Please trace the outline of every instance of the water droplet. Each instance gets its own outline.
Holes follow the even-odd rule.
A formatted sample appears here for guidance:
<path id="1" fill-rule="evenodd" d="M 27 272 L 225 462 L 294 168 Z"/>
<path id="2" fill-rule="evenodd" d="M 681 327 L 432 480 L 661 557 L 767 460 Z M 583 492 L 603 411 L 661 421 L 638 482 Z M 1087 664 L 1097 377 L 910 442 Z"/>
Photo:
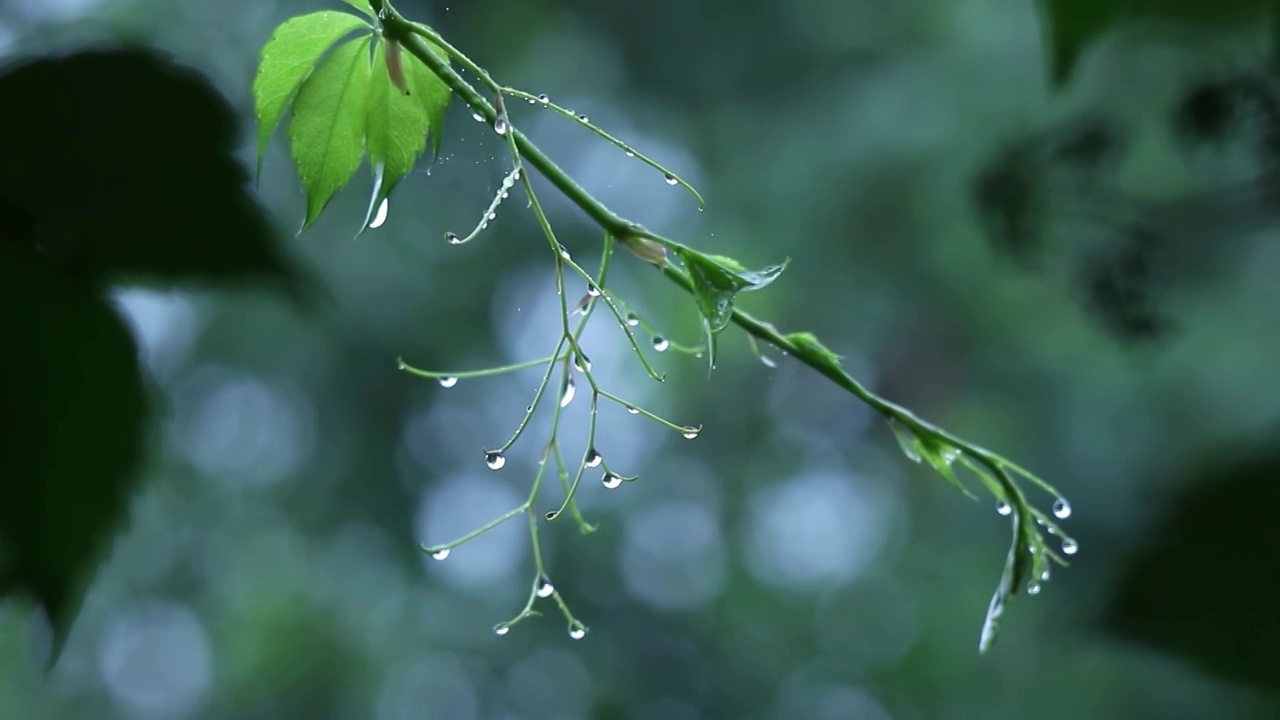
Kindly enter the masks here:
<path id="1" fill-rule="evenodd" d="M 506 116 L 498 116 L 493 125 L 494 132 L 501 136 L 506 134 L 508 127 L 508 122 Z"/>
<path id="2" fill-rule="evenodd" d="M 550 99 L 548 95 L 544 94 L 540 94 L 537 99 L 544 105 L 549 103 Z"/>
<path id="3" fill-rule="evenodd" d="M 590 468 L 594 468 L 600 465 L 603 459 L 601 454 L 593 447 L 591 447 L 587 454 L 585 462 L 585 467 Z"/>
<path id="4" fill-rule="evenodd" d="M 664 175 L 664 177 L 666 184 L 673 186 L 678 184 L 678 179 L 673 175 L 668 173 Z"/>
<path id="5" fill-rule="evenodd" d="M 509 633 L 511 628 L 506 622 L 500 623 L 494 626 L 494 634 L 501 636 L 505 635 Z"/>
<path id="6" fill-rule="evenodd" d="M 587 629 L 579 623 L 580 624 L 570 625 L 568 633 L 570 638 L 574 640 L 581 640 L 586 636 Z"/>
<path id="7" fill-rule="evenodd" d="M 1072 509 L 1069 503 L 1064 498 L 1059 498 L 1053 502 L 1052 511 L 1054 516 L 1060 519 L 1066 519 L 1070 517 L 1072 513 Z"/>
<path id="8" fill-rule="evenodd" d="M 777 367 L 777 362 L 770 357 L 762 354 L 758 356 L 760 361 L 764 366 L 772 369 Z"/>
<path id="9" fill-rule="evenodd" d="M 1051 575 L 1050 570 L 1046 569 L 1042 571 L 1040 578 L 1042 582 L 1046 582 L 1050 580 Z"/>
<path id="10" fill-rule="evenodd" d="M 624 482 L 622 477 L 611 472 L 606 472 L 602 479 L 603 486 L 607 489 L 616 489 Z"/>
<path id="11" fill-rule="evenodd" d="M 640 321 L 638 317 L 633 313 L 628 313 L 626 316 L 626 324 L 633 327 L 638 326 Z"/>
<path id="12" fill-rule="evenodd" d="M 479 111 L 475 111 L 472 116 L 475 121 L 480 122 L 485 122 L 485 117 Z"/>
<path id="13" fill-rule="evenodd" d="M 1064 539 L 1062 543 L 1062 552 L 1067 555 L 1074 555 L 1079 551 L 1079 546 L 1076 541 L 1069 539 Z"/>
<path id="14" fill-rule="evenodd" d="M 383 198 L 373 218 L 368 227 L 371 229 L 376 229 L 383 225 L 386 221 L 389 209 L 389 198 Z"/>
<path id="15" fill-rule="evenodd" d="M 660 352 L 664 352 L 671 346 L 668 340 L 660 336 L 655 336 L 652 341 L 652 345 L 655 351 Z"/>
<path id="16" fill-rule="evenodd" d="M 1012 512 L 1012 506 L 1007 503 L 1003 502 L 998 502 L 996 506 L 996 510 L 999 515 L 1004 516 L 1009 516 Z"/>
<path id="17" fill-rule="evenodd" d="M 682 434 L 684 438 L 689 439 L 693 439 L 697 437 L 701 429 L 690 426 L 684 426 L 682 429 Z"/>
<path id="18" fill-rule="evenodd" d="M 627 150 L 625 153 L 627 158 L 633 158 L 635 157 L 635 153 L 633 151 Z"/>
<path id="19" fill-rule="evenodd" d="M 919 440 L 914 431 L 898 422 L 896 419 L 890 419 L 888 423 L 894 435 L 906 457 L 912 461 L 918 463 L 922 461 L 922 456 L 919 447 Z"/>
<path id="20" fill-rule="evenodd" d="M 577 371 L 584 373 L 588 372 L 593 368 L 590 359 L 581 354 L 574 354 L 574 366 Z"/>
<path id="21" fill-rule="evenodd" d="M 456 245 L 461 243 L 461 238 L 455 233 L 450 231 L 445 233 L 445 240 L 450 244 Z"/>
<path id="22" fill-rule="evenodd" d="M 402 359 L 397 359 L 397 366 L 399 370 L 406 370 L 408 366 Z"/>
<path id="23" fill-rule="evenodd" d="M 560 407 L 563 408 L 570 404 L 576 395 L 576 389 L 574 380 L 571 374 L 566 380 L 564 385 L 559 404 Z"/>
<path id="24" fill-rule="evenodd" d="M 485 454 L 485 461 L 487 466 L 492 470 L 498 470 L 503 468 L 506 463 L 505 455 L 499 451 L 487 451 Z"/>
<path id="25" fill-rule="evenodd" d="M 577 118 L 580 122 L 584 123 L 588 123 L 589 122 L 589 118 L 586 114 L 582 114 L 577 116 Z"/>
<path id="26" fill-rule="evenodd" d="M 598 297 L 601 295 L 601 291 L 599 287 L 593 284 L 588 286 L 587 294 L 591 297 Z"/>
<path id="27" fill-rule="evenodd" d="M 453 388 L 457 383 L 459 378 L 450 376 L 439 377 L 438 381 L 441 387 L 446 388 Z"/>
<path id="28" fill-rule="evenodd" d="M 529 98 L 528 101 L 529 104 L 536 104 L 537 100 L 533 98 Z"/>
<path id="29" fill-rule="evenodd" d="M 1037 595 L 1041 592 L 1042 586 L 1038 583 L 1033 582 L 1028 585 L 1027 590 L 1028 594 L 1033 595 Z"/>
<path id="30" fill-rule="evenodd" d="M 496 218 L 496 212 L 490 212 L 488 215 L 488 219 L 491 220 L 495 220 Z"/>
<path id="31" fill-rule="evenodd" d="M 543 574 L 538 577 L 535 593 L 540 598 L 549 598 L 555 593 L 555 589 L 549 577 Z"/>
<path id="32" fill-rule="evenodd" d="M 443 561 L 449 557 L 451 549 L 446 547 L 432 552 L 430 553 L 432 558 L 439 561 Z"/>
<path id="33" fill-rule="evenodd" d="M 502 199 L 507 199 L 509 198 L 509 194 L 507 191 L 503 191 L 501 195 Z"/>
<path id="34" fill-rule="evenodd" d="M 487 229 L 488 225 L 487 221 L 481 223 L 479 227 L 480 227 L 481 230 Z"/>
<path id="35" fill-rule="evenodd" d="M 629 414 L 636 415 L 640 413 L 639 409 L 634 406 L 628 405 L 624 407 Z"/>

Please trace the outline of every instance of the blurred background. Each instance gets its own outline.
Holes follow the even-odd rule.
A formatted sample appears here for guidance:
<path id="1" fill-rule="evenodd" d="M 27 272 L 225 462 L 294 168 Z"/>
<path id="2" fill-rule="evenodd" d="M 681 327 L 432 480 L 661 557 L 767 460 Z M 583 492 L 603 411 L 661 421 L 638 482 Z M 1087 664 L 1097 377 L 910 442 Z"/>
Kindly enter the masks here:
<path id="1" fill-rule="evenodd" d="M 1097 623 L 1138 546 L 1157 541 L 1150 519 L 1188 464 L 1224 441 L 1280 420 L 1273 394 L 1280 313 L 1275 237 L 1253 233 L 1221 276 L 1175 298 L 1182 331 L 1153 350 L 1122 343 L 1092 320 L 1059 272 L 1018 272 L 993 248 L 972 200 L 972 183 L 1001 147 L 1071 115 L 1094 115 L 1129 139 L 1106 173 L 1126 194 L 1158 201 L 1219 183 L 1251 167 L 1238 151 L 1187 152 L 1168 129 L 1168 112 L 1188 83 L 1265 51 L 1265 37 L 1220 37 L 1217 47 L 1118 36 L 1084 57 L 1073 85 L 1057 94 L 1047 86 L 1041 26 L 1032 0 L 767 0 L 604 4 L 573 0 L 399 2 L 401 13 L 432 25 L 506 84 L 551 96 L 689 179 L 708 199 L 707 212 L 653 171 L 549 110 L 510 103 L 512 119 L 579 181 L 622 214 L 695 247 L 757 266 L 793 259 L 781 281 L 741 303 L 785 330 L 815 331 L 861 381 L 898 403 L 1041 474 L 1069 497 L 1081 552 L 1038 595 L 1013 602 L 994 651 L 977 655 L 979 626 L 1003 565 L 1009 527 L 986 498 L 974 504 L 901 454 L 884 424 L 861 404 L 787 357 L 762 364 L 737 330 L 725 332 L 718 369 L 676 352 L 648 353 L 668 382 L 651 382 L 606 314 L 598 313 L 584 341 L 596 376 L 609 390 L 679 423 L 705 427 L 693 441 L 605 403 L 596 444 L 611 467 L 641 480 L 607 491 L 591 471 L 576 498 L 599 532 L 583 537 L 568 519 L 542 526 L 549 575 L 590 633 L 573 641 L 554 605 L 500 637 L 491 628 L 520 610 L 535 576 L 527 527 L 518 518 L 432 561 L 417 546 L 449 541 L 524 501 L 550 425 L 541 411 L 499 472 L 486 468 L 482 450 L 507 440 L 534 394 L 540 369 L 442 386 L 398 371 L 396 357 L 432 370 L 470 370 L 550 355 L 560 331 L 551 255 L 523 201 L 510 200 L 476 242 L 450 247 L 442 235 L 472 229 L 509 170 L 502 139 L 456 104 L 450 110 L 440 159 L 400 183 L 384 225 L 356 240 L 370 181 L 358 178 L 290 248 L 323 278 L 334 302 L 307 315 L 262 292 L 176 292 L 120 287 L 116 298 L 135 328 L 164 413 L 144 486 L 90 593 L 58 666 L 46 677 L 32 657 L 43 631 L 26 604 L 0 605 L 0 718 L 615 718 L 629 720 L 733 718 L 1275 718 L 1276 706 L 1254 690 L 1204 673 L 1184 660 L 1113 639 Z M 8 59 L 101 41 L 141 40 L 206 73 L 243 115 L 243 162 L 253 165 L 251 85 L 260 48 L 277 24 L 295 14 L 345 5 L 317 0 L 6 0 L 0 7 L 0 53 Z M 700 340 L 693 302 L 642 263 L 620 254 L 610 285 L 664 335 L 691 346 Z M 283 237 L 292 237 L 303 216 L 303 194 L 279 132 L 258 185 Z M 597 263 L 601 233 L 548 186 L 542 196 L 562 241 L 585 267 Z M 587 402 L 569 405 L 560 438 L 570 459 L 585 450 Z M 1050 251 L 1068 254 L 1094 236 L 1069 232 Z M 537 506 L 551 511 L 563 496 L 552 481 Z"/>

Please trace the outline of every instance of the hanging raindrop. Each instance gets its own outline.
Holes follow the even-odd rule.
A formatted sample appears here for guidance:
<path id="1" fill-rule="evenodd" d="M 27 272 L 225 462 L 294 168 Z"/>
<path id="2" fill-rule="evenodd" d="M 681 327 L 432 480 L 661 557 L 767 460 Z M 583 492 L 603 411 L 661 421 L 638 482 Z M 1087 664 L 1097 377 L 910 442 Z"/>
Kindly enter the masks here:
<path id="1" fill-rule="evenodd" d="M 555 589 L 549 577 L 545 574 L 541 574 L 538 578 L 535 591 L 537 596 L 544 599 L 550 597 L 555 593 Z"/>
<path id="2" fill-rule="evenodd" d="M 603 459 L 601 454 L 593 447 L 589 449 L 589 450 L 586 456 L 585 467 L 590 468 L 594 468 L 600 465 Z"/>
<path id="3" fill-rule="evenodd" d="M 701 429 L 690 426 L 684 426 L 682 429 L 682 434 L 684 438 L 689 439 L 693 439 L 697 437 Z"/>
<path id="4" fill-rule="evenodd" d="M 506 463 L 505 455 L 499 451 L 487 451 L 485 454 L 485 461 L 487 466 L 492 470 L 498 470 L 503 468 Z"/>
<path id="5" fill-rule="evenodd" d="M 500 623 L 494 626 L 494 630 L 495 634 L 501 636 L 505 635 L 509 633 L 511 628 L 506 622 Z"/>
<path id="6" fill-rule="evenodd" d="M 633 327 L 638 326 L 640 321 L 638 317 L 633 313 L 628 313 L 625 320 L 627 325 Z"/>
<path id="7" fill-rule="evenodd" d="M 438 379 L 439 385 L 444 388 L 453 388 L 457 383 L 459 378 L 452 376 L 443 376 Z"/>
<path id="8" fill-rule="evenodd" d="M 668 340 L 660 336 L 655 336 L 652 341 L 652 345 L 655 351 L 660 352 L 664 352 L 671 346 Z"/>
<path id="9" fill-rule="evenodd" d="M 461 243 L 461 238 L 454 232 L 450 231 L 445 233 L 445 240 L 450 244 L 456 245 Z"/>
<path id="10" fill-rule="evenodd" d="M 549 103 L 551 98 L 546 94 L 540 94 L 537 99 L 541 103 L 545 105 Z"/>
<path id="11" fill-rule="evenodd" d="M 449 557 L 451 549 L 446 547 L 437 550 L 430 553 L 432 558 L 439 561 L 443 561 Z"/>
<path id="12" fill-rule="evenodd" d="M 1066 519 L 1070 517 L 1072 513 L 1072 509 L 1069 503 L 1064 498 L 1059 498 L 1054 501 L 1052 508 L 1052 511 L 1055 517 L 1059 519 Z"/>
<path id="13" fill-rule="evenodd" d="M 629 414 L 636 415 L 640 413 L 640 411 L 636 406 L 628 405 L 624 407 Z"/>
<path id="14" fill-rule="evenodd" d="M 673 175 L 668 173 L 664 175 L 665 183 L 671 186 L 674 186 L 678 184 L 678 179 Z"/>
<path id="15" fill-rule="evenodd" d="M 603 486 L 607 489 L 616 489 L 624 482 L 622 477 L 611 472 L 606 472 L 602 479 Z"/>
<path id="16" fill-rule="evenodd" d="M 568 633 L 571 639 L 576 640 L 580 640 L 584 638 L 586 633 L 586 628 L 580 624 L 570 625 Z"/>
<path id="17" fill-rule="evenodd" d="M 560 399 L 559 406 L 563 408 L 567 407 L 573 400 L 576 394 L 576 389 L 574 380 L 571 374 L 566 379 Z"/>
<path id="18" fill-rule="evenodd" d="M 505 115 L 499 115 L 493 125 L 494 132 L 501 136 L 506 134 L 508 130 L 508 122 Z"/>
<path id="19" fill-rule="evenodd" d="M 389 198 L 383 198 L 372 220 L 369 225 L 369 229 L 376 229 L 382 226 L 386 221 L 389 209 Z"/>
<path id="20" fill-rule="evenodd" d="M 1079 551 L 1079 546 L 1076 541 L 1069 539 L 1064 539 L 1062 543 L 1062 552 L 1067 555 L 1074 555 Z"/>
<path id="21" fill-rule="evenodd" d="M 1007 503 L 1003 502 L 998 502 L 996 506 L 996 510 L 999 515 L 1004 516 L 1009 516 L 1012 512 L 1012 506 Z"/>

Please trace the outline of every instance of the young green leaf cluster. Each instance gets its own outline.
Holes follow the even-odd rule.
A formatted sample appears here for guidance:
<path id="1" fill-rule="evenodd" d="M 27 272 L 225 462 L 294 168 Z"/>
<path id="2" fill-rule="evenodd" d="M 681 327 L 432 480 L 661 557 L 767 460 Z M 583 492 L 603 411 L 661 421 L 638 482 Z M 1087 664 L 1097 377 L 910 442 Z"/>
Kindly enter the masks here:
<path id="1" fill-rule="evenodd" d="M 303 230 L 313 224 L 336 192 L 348 183 L 367 153 L 373 174 L 373 192 L 362 229 L 385 221 L 387 200 L 395 185 L 410 172 L 426 148 L 428 135 L 434 137 L 433 155 L 438 154 L 445 111 L 453 94 L 437 75 L 413 57 L 405 58 L 398 42 L 361 17 L 345 13 L 322 11 L 293 18 L 280 26 L 264 46 L 254 84 L 255 112 L 259 124 L 257 158 L 259 171 L 267 143 L 291 102 L 293 111 L 288 131 L 292 156 L 308 196 Z M 367 4 L 349 2 L 376 18 Z M 339 41 L 357 31 L 361 34 L 338 45 Z M 433 51 L 445 58 L 444 51 L 434 47 Z"/>
<path id="2" fill-rule="evenodd" d="M 506 466 L 505 452 L 523 435 L 557 371 L 559 391 L 547 439 L 526 501 L 455 541 L 423 548 L 436 559 L 445 559 L 454 548 L 521 514 L 527 516 L 535 565 L 529 600 L 517 616 L 494 627 L 503 636 L 517 623 L 535 614 L 538 599 L 552 599 L 568 622 L 570 637 L 583 638 L 587 629 L 571 612 L 546 572 L 539 539 L 539 520 L 554 521 L 569 511 L 584 534 L 596 528 L 583 519 L 573 500 L 586 469 L 602 468 L 602 485 L 610 490 L 636 478 L 611 471 L 596 444 L 596 422 L 600 399 L 610 401 L 692 439 L 701 428 L 676 424 L 607 392 L 596 381 L 580 337 L 595 309 L 603 302 L 651 380 L 662 381 L 636 340 L 635 327 L 651 332 L 651 348 L 707 355 L 714 369 L 717 336 L 732 323 L 746 330 L 761 362 L 773 367 L 774 361 L 758 351 L 759 340 L 806 364 L 882 414 L 911 460 L 926 461 L 948 481 L 973 498 L 952 469 L 957 460 L 974 474 L 1013 523 L 1013 543 L 982 631 L 981 650 L 989 648 L 1008 598 L 1023 590 L 1034 595 L 1049 578 L 1049 564 L 1076 552 L 1076 542 L 1062 535 L 1061 555 L 1047 544 L 1043 534 L 1063 535 L 1054 519 L 1029 504 L 1018 483 L 1023 479 L 1054 495 L 1053 518 L 1065 519 L 1071 509 L 1052 487 L 1010 461 L 933 425 L 868 390 L 843 369 L 840 358 L 810 333 L 783 333 L 734 306 L 739 293 L 763 289 L 783 274 L 787 261 L 753 272 L 733 258 L 702 253 L 619 216 L 594 198 L 517 129 L 503 99 L 510 97 L 565 115 L 662 174 L 667 184 L 686 188 L 703 208 L 702 198 L 686 181 L 550 98 L 503 86 L 428 26 L 406 20 L 386 0 L 345 0 L 377 23 L 335 13 L 317 13 L 285 22 L 265 48 L 256 91 L 261 148 L 296 90 L 291 140 L 309 200 L 304 228 L 312 223 L 336 190 L 349 180 L 366 148 L 373 163 L 375 185 L 369 213 L 382 206 L 370 227 L 381 224 L 389 191 L 421 155 L 428 132 L 439 142 L 439 115 L 453 93 L 507 142 L 512 168 L 474 231 L 464 237 L 449 231 L 444 238 L 453 245 L 469 241 L 486 228 L 500 202 L 520 184 L 551 252 L 561 309 L 561 332 L 549 357 L 508 366 L 464 372 L 425 371 L 400 361 L 400 368 L 452 388 L 461 378 L 483 377 L 541 365 L 547 370 L 513 436 L 503 445 L 484 452 L 485 463 L 495 471 Z M 678 346 L 627 309 L 626 303 L 607 288 L 607 270 L 617 245 L 650 263 L 693 297 L 703 325 L 705 346 Z M 527 162 L 604 230 L 603 261 L 595 277 L 578 265 L 558 240 L 528 177 Z M 587 448 L 571 476 L 558 444 L 561 410 L 575 400 L 579 376 L 591 390 Z M 534 510 L 549 463 L 554 463 L 565 496 L 556 510 L 540 515 Z M 347 42 L 308 74 L 311 65 L 338 39 L 362 27 L 371 29 L 377 48 L 369 61 L 370 34 Z M 566 270 L 585 281 L 586 293 L 571 307 L 567 293 Z M 452 68 L 454 62 L 482 85 L 488 97 Z"/>

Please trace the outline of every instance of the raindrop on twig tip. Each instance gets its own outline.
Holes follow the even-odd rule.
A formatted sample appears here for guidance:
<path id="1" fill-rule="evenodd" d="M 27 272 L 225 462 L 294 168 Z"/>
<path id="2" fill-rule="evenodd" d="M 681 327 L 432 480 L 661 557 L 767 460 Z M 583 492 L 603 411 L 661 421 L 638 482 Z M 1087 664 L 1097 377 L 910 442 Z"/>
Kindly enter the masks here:
<path id="1" fill-rule="evenodd" d="M 566 379 L 559 403 L 560 408 L 566 408 L 573 400 L 576 394 L 576 389 L 574 380 L 571 374 Z"/>
<path id="2" fill-rule="evenodd" d="M 445 240 L 450 244 L 456 245 L 461 243 L 461 238 L 454 232 L 450 231 L 445 233 Z"/>
<path id="3" fill-rule="evenodd" d="M 682 429 L 682 434 L 684 438 L 689 439 L 693 439 L 697 437 L 701 429 L 695 427 L 689 426 L 684 426 Z"/>
<path id="4" fill-rule="evenodd" d="M 1062 543 L 1062 552 L 1066 555 L 1074 555 L 1079 551 L 1079 546 L 1076 541 L 1069 539 L 1064 539 Z"/>
<path id="5" fill-rule="evenodd" d="M 487 466 L 493 470 L 498 470 L 503 468 L 507 462 L 505 456 L 502 452 L 496 451 L 487 451 L 485 454 L 485 461 Z"/>
<path id="6" fill-rule="evenodd" d="M 1070 517 L 1072 513 L 1072 509 L 1069 503 L 1064 498 L 1059 498 L 1054 501 L 1052 508 L 1052 511 L 1055 517 L 1059 519 L 1066 519 Z"/>
<path id="7" fill-rule="evenodd" d="M 501 636 L 505 635 L 509 633 L 511 628 L 506 622 L 495 625 L 493 630 L 495 634 Z"/>
<path id="8" fill-rule="evenodd" d="M 602 479 L 603 486 L 607 489 L 616 489 L 624 482 L 622 477 L 611 472 L 606 472 Z"/>
<path id="9" fill-rule="evenodd" d="M 444 388 L 453 388 L 458 382 L 458 378 L 453 376 L 445 376 L 438 378 L 439 385 Z"/>
<path id="10" fill-rule="evenodd" d="M 545 574 L 541 574 L 537 580 L 535 592 L 537 597 L 545 599 L 550 597 L 555 593 L 555 589 L 549 577 Z"/>
<path id="11" fill-rule="evenodd" d="M 576 640 L 582 640 L 585 636 L 587 631 L 585 627 L 580 624 L 570 626 L 568 633 L 571 639 Z"/>
<path id="12" fill-rule="evenodd" d="M 430 553 L 432 558 L 438 561 L 443 561 L 449 557 L 451 549 L 446 547 L 434 551 Z"/>

